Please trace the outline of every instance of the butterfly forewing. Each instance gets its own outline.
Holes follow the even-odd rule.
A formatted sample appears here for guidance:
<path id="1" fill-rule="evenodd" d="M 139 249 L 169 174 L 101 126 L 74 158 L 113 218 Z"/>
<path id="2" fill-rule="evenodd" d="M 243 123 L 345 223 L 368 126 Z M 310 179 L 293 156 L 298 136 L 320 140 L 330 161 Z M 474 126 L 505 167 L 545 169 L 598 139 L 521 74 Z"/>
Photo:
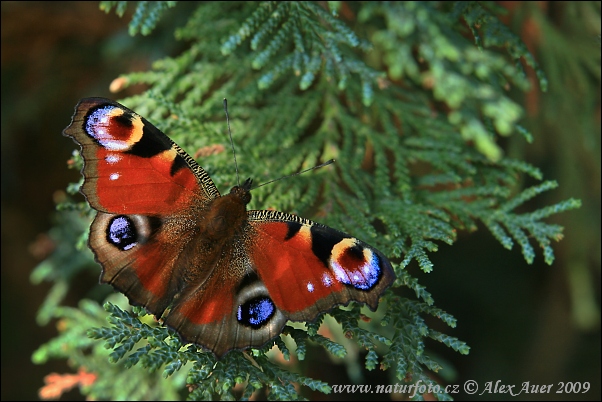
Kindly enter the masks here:
<path id="1" fill-rule="evenodd" d="M 185 208 L 192 203 L 219 197 L 219 193 L 209 176 L 191 157 L 159 130 L 143 118 L 118 103 L 102 98 L 86 98 L 77 105 L 71 124 L 65 129 L 64 134 L 73 138 L 81 147 L 85 163 L 82 173 L 86 179 L 82 191 L 94 209 L 109 213 L 136 214 L 161 214 L 168 215 L 181 208 Z"/>
<path id="2" fill-rule="evenodd" d="M 254 230 L 256 245 L 250 249 L 250 255 L 260 277 L 262 277 L 275 303 L 289 319 L 299 321 L 313 320 L 319 313 L 326 311 L 336 305 L 346 304 L 353 300 L 365 303 L 374 311 L 377 307 L 379 297 L 394 280 L 394 274 L 390 262 L 377 250 L 365 243 L 345 233 L 291 214 L 287 214 L 277 211 L 249 211 L 249 221 Z"/>

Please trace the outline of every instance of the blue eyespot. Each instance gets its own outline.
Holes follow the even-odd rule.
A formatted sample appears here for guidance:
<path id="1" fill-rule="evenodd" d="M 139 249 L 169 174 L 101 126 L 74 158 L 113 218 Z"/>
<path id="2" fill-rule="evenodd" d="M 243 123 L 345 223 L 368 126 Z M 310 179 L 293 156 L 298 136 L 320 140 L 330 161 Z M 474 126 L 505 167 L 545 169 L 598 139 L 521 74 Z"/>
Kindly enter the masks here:
<path id="1" fill-rule="evenodd" d="M 275 305 L 269 297 L 265 296 L 261 296 L 249 300 L 238 307 L 237 316 L 237 320 L 243 325 L 257 329 L 267 324 L 276 311 Z"/>
<path id="2" fill-rule="evenodd" d="M 380 264 L 380 259 L 375 253 L 371 252 L 369 260 L 365 261 L 355 269 L 344 268 L 336 261 L 332 261 L 331 266 L 337 280 L 342 283 L 347 285 L 351 285 L 357 289 L 367 291 L 373 288 L 379 280 L 382 274 Z"/>
<path id="3" fill-rule="evenodd" d="M 85 124 L 85 130 L 87 134 L 98 142 L 104 148 L 111 151 L 126 151 L 132 146 L 128 141 L 130 133 L 127 123 L 131 123 L 125 118 L 118 116 L 113 116 L 113 111 L 118 108 L 111 105 L 107 105 L 96 109 L 86 117 Z M 119 121 L 118 129 L 114 124 Z"/>
<path id="4" fill-rule="evenodd" d="M 107 241 L 119 249 L 123 251 L 129 250 L 137 245 L 137 231 L 133 221 L 129 217 L 121 215 L 113 218 L 110 220 L 107 230 Z"/>

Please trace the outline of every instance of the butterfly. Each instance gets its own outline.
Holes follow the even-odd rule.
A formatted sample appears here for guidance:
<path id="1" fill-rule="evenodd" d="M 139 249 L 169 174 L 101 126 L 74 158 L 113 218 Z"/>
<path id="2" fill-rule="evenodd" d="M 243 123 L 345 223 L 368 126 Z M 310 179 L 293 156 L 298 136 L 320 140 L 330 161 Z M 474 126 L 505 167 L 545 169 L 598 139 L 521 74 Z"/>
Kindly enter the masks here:
<path id="1" fill-rule="evenodd" d="M 206 171 L 187 153 L 147 120 L 119 103 L 103 98 L 85 98 L 78 103 L 70 124 L 62 133 L 79 144 L 84 162 L 82 192 L 90 205 L 97 213 L 90 228 L 89 245 L 102 269 L 100 282 L 109 284 L 127 296 L 132 305 L 142 306 L 177 332 L 183 341 L 193 343 L 213 352 L 218 359 L 233 349 L 257 348 L 278 337 L 287 321 L 312 321 L 321 313 L 354 300 L 376 310 L 381 294 L 394 282 L 395 275 L 390 262 L 380 251 L 345 233 L 294 215 L 272 210 L 246 210 L 251 198 L 252 180 L 248 179 L 222 196 Z"/>

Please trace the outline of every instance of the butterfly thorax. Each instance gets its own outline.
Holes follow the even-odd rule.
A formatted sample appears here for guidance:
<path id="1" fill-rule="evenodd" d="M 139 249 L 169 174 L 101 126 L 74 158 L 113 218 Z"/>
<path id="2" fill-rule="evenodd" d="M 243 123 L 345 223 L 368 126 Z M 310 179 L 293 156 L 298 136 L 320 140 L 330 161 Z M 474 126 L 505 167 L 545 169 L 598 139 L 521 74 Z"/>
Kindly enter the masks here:
<path id="1" fill-rule="evenodd" d="M 251 195 L 249 189 L 251 181 L 247 180 L 242 186 L 234 186 L 231 190 L 229 194 L 215 199 L 210 203 L 207 213 L 201 223 L 200 231 L 209 239 L 216 241 L 233 238 L 242 228 L 247 219 L 246 206 L 251 201 Z"/>

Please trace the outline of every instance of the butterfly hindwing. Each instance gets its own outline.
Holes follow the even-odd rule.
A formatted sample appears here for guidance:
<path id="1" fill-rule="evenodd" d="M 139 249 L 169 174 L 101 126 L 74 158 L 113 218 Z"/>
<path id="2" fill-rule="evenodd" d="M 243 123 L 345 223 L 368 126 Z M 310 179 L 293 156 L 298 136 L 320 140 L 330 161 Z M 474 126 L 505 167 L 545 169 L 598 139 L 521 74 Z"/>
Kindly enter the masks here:
<path id="1" fill-rule="evenodd" d="M 280 334 L 287 320 L 280 310 L 275 306 L 265 285 L 257 276 L 243 249 L 232 249 L 233 252 L 221 259 L 213 271 L 213 275 L 199 287 L 181 297 L 169 313 L 165 320 L 166 324 L 177 331 L 186 341 L 199 344 L 211 350 L 219 357 L 233 349 L 241 349 L 261 346 Z"/>
<path id="2" fill-rule="evenodd" d="M 178 291 L 178 273 L 176 269 L 180 251 L 178 247 L 174 247 L 170 241 L 170 236 L 161 226 L 159 219 L 138 215 L 118 215 L 99 212 L 93 222 L 90 231 L 89 244 L 95 255 L 96 259 L 102 266 L 101 282 L 110 284 L 118 290 L 127 295 L 132 304 L 144 306 L 150 311 L 160 316 Z M 191 236 L 183 233 L 178 242 L 185 243 L 184 239 Z"/>

